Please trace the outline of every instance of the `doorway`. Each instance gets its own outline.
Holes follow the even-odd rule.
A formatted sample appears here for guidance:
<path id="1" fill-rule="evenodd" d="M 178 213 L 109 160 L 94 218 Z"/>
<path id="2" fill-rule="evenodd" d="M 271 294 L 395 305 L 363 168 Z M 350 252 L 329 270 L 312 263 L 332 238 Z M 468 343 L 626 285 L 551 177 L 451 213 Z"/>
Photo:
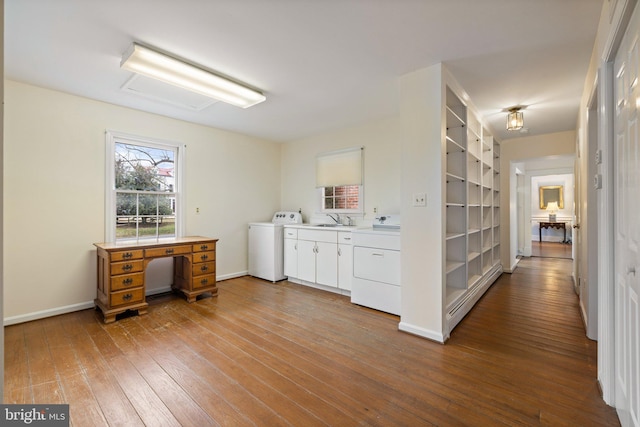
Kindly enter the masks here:
<path id="1" fill-rule="evenodd" d="M 518 255 L 526 257 L 541 257 L 574 259 L 573 235 L 574 183 L 574 172 L 575 154 L 550 156 L 525 160 L 517 164 L 517 174 L 518 244 Z"/>

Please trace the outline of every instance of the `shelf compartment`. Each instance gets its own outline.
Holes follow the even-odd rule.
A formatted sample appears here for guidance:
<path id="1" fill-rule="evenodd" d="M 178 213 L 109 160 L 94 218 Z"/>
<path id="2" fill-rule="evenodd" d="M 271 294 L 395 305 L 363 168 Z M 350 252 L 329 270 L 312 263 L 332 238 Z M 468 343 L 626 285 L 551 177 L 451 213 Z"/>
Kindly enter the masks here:
<path id="1" fill-rule="evenodd" d="M 483 206 L 491 206 L 493 201 L 493 195 L 491 190 L 486 188 L 483 188 L 482 193 L 483 194 L 482 201 Z"/>
<path id="2" fill-rule="evenodd" d="M 457 234 L 465 234 L 467 229 L 466 222 L 466 208 L 462 206 L 447 206 L 446 211 L 446 232 L 447 236 Z"/>
<path id="3" fill-rule="evenodd" d="M 482 210 L 482 227 L 483 229 L 490 228 L 493 224 L 493 219 L 491 213 L 491 207 L 483 207 Z"/>
<path id="4" fill-rule="evenodd" d="M 475 253 L 480 253 L 481 249 L 481 241 L 480 232 L 478 231 L 476 232 L 469 233 L 468 238 L 468 254 L 467 258 L 469 261 L 470 255 L 470 254 Z"/>
<path id="5" fill-rule="evenodd" d="M 482 275 L 481 260 L 479 256 L 468 262 L 468 272 L 467 287 L 470 288 L 474 285 L 481 279 Z"/>
<path id="6" fill-rule="evenodd" d="M 490 229 L 487 229 L 483 230 L 482 235 L 483 236 L 482 245 L 483 251 L 485 251 L 491 249 L 492 247 L 493 240 L 492 239 L 492 229 L 488 228 Z"/>
<path id="7" fill-rule="evenodd" d="M 446 260 L 446 273 L 448 274 L 454 272 L 454 270 L 465 267 L 465 263 L 463 262 L 454 261 Z"/>
<path id="8" fill-rule="evenodd" d="M 466 201 L 466 184 L 463 180 L 459 179 L 449 179 L 449 175 L 447 176 L 446 195 L 446 199 L 447 205 L 455 204 L 458 205 L 463 206 Z"/>
<path id="9" fill-rule="evenodd" d="M 481 226 L 480 227 L 481 222 L 480 213 L 480 206 L 470 205 L 468 211 L 469 209 L 468 224 L 468 230 L 480 230 Z"/>
<path id="10" fill-rule="evenodd" d="M 447 309 L 466 293 L 466 284 L 463 279 L 463 287 L 450 285 L 446 285 L 446 301 Z"/>
<path id="11" fill-rule="evenodd" d="M 452 152 L 447 154 L 446 158 L 447 162 L 446 169 L 447 173 L 463 178 L 467 177 L 466 176 L 466 165 L 465 163 L 466 153 L 458 151 L 460 152 Z"/>
<path id="12" fill-rule="evenodd" d="M 448 128 L 460 127 L 464 127 L 466 123 L 463 118 L 466 114 L 466 109 L 463 105 L 455 106 L 451 106 L 447 105 L 446 110 L 446 122 Z"/>
<path id="13" fill-rule="evenodd" d="M 475 184 L 480 185 L 480 165 L 479 160 L 471 155 L 469 155 L 467 162 L 467 180 Z M 446 169 L 449 170 L 449 168 Z"/>

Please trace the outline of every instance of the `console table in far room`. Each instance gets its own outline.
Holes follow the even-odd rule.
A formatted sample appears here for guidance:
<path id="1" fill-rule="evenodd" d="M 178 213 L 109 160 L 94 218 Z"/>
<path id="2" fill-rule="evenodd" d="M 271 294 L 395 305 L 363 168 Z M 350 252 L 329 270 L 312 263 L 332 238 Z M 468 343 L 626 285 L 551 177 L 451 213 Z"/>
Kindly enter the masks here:
<path id="1" fill-rule="evenodd" d="M 566 236 L 566 222 L 539 222 L 539 241 L 542 242 L 542 229 L 554 228 L 557 229 L 562 229 L 564 234 L 563 241 L 563 243 L 567 241 Z"/>

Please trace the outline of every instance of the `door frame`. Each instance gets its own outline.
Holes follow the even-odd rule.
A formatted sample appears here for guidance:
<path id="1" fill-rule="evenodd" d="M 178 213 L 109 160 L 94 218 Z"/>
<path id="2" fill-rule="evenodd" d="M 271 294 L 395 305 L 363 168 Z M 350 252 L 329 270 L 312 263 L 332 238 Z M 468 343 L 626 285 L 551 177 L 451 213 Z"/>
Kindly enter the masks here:
<path id="1" fill-rule="evenodd" d="M 615 8 L 610 13 L 611 27 L 605 41 L 596 77 L 598 84 L 598 148 L 602 154 L 602 161 L 597 170 L 602 177 L 602 185 L 597 198 L 599 243 L 610 250 L 598 252 L 598 379 L 604 400 L 609 405 L 616 406 L 615 397 L 615 350 L 614 283 L 615 267 L 614 250 L 615 246 L 614 235 L 614 133 L 614 77 L 613 63 L 635 7 L 638 0 L 618 0 L 611 6 Z"/>

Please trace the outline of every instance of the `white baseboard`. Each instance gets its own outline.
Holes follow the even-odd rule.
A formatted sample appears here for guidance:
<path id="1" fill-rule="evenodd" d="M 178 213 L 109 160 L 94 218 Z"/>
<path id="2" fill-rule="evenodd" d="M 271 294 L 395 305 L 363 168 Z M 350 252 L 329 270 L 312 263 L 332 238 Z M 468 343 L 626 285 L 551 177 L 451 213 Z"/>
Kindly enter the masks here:
<path id="1" fill-rule="evenodd" d="M 444 343 L 444 336 L 440 333 L 410 324 L 406 322 L 401 321 L 398 326 L 398 330 L 405 332 L 425 338 L 435 341 L 442 344 Z"/>
<path id="2" fill-rule="evenodd" d="M 95 306 L 94 301 L 91 301 L 60 307 L 40 311 L 4 318 L 4 326 L 12 325 L 26 322 L 54 316 L 92 308 Z"/>
<path id="3" fill-rule="evenodd" d="M 504 269 L 503 271 L 510 274 L 514 272 L 515 271 L 520 260 L 520 258 L 516 258 L 515 260 L 509 269 Z"/>
<path id="4" fill-rule="evenodd" d="M 34 312 L 4 318 L 3 325 L 7 326 L 64 314 L 94 308 L 95 304 L 93 300 L 90 301 Z M 215 277 L 217 281 L 220 281 L 244 276 L 248 274 L 246 270 L 242 272 L 234 273 L 219 276 Z M 169 292 L 173 289 L 169 286 L 168 287 L 156 288 L 146 292 L 146 296 Z"/>

